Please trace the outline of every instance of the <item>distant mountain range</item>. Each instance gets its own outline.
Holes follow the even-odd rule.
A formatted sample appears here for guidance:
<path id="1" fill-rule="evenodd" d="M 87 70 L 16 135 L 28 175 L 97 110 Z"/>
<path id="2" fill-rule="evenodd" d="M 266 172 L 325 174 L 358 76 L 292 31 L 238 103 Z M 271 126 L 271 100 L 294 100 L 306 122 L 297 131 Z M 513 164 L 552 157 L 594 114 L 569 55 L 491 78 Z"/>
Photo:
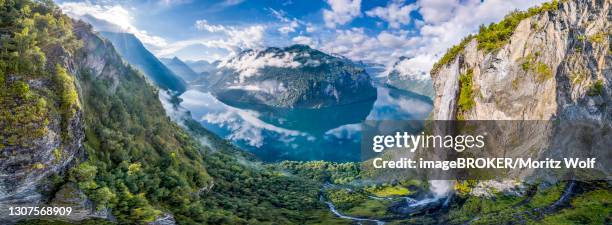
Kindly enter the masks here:
<path id="1" fill-rule="evenodd" d="M 347 58 L 329 55 L 304 45 L 295 45 L 283 48 L 270 47 L 264 50 L 245 50 L 235 57 L 220 63 L 218 67 L 219 71 L 213 76 L 214 80 L 210 80 L 210 88 L 215 96 L 223 101 L 238 103 L 260 104 L 277 107 L 321 108 L 341 104 L 347 104 L 376 98 L 376 89 L 372 86 L 370 78 L 367 72 Z"/>
<path id="2" fill-rule="evenodd" d="M 172 57 L 174 58 L 160 58 L 160 61 L 173 72 L 187 82 L 190 82 L 197 79 L 200 75 L 184 62 L 177 57 Z"/>
<path id="3" fill-rule="evenodd" d="M 216 68 L 220 62 L 219 60 L 213 61 L 214 62 L 210 62 L 203 60 L 194 61 L 192 60 L 187 60 L 183 62 L 191 68 L 191 69 L 197 73 L 205 73 L 203 72 L 209 73 L 212 71 L 216 70 Z"/>
<path id="4" fill-rule="evenodd" d="M 179 92 L 184 92 L 186 89 L 186 83 L 176 74 L 168 68 L 150 52 L 143 45 L 133 34 L 126 33 L 106 32 L 100 32 L 104 37 L 111 41 L 115 48 L 124 59 L 130 64 L 136 67 L 142 72 L 159 87 L 163 89 L 167 89 Z"/>

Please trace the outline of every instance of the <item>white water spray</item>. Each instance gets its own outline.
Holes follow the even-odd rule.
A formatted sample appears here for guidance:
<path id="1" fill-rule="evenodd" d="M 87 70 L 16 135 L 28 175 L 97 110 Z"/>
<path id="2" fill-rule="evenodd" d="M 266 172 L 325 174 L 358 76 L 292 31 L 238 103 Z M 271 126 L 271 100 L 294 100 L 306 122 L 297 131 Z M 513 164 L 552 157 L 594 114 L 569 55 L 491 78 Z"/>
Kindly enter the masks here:
<path id="1" fill-rule="evenodd" d="M 453 183 L 453 181 L 447 180 L 431 180 L 429 181 L 430 185 L 430 191 L 434 194 L 436 198 L 441 198 L 446 197 L 451 194 Z"/>

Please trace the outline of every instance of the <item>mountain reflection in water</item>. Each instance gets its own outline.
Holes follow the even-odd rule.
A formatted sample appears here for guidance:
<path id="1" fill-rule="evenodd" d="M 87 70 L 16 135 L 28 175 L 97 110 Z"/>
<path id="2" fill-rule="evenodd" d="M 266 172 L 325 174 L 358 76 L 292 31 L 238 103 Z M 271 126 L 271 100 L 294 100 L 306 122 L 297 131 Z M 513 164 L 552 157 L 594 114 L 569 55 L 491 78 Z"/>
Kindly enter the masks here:
<path id="1" fill-rule="evenodd" d="M 188 90 L 180 96 L 183 100 L 181 105 L 191 112 L 193 118 L 201 122 L 203 126 L 215 133 L 232 141 L 241 147 L 253 153 L 264 161 L 299 160 L 321 160 L 338 162 L 355 161 L 360 161 L 360 123 L 366 120 L 421 120 L 426 118 L 432 109 L 432 103 L 429 98 L 405 91 L 382 86 L 377 86 L 377 100 L 359 102 L 318 109 L 301 109 L 279 108 L 257 105 L 235 104 L 227 104 L 218 100 L 209 93 L 193 90 Z"/>

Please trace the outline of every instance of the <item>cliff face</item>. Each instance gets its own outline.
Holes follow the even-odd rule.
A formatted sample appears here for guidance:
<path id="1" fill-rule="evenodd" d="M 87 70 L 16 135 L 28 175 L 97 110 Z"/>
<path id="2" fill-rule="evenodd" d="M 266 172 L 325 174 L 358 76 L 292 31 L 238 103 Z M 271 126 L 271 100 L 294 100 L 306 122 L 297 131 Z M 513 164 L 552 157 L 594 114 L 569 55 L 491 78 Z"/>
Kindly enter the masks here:
<path id="1" fill-rule="evenodd" d="M 552 118 L 612 120 L 612 71 L 610 71 L 610 0 L 577 0 L 558 3 L 558 9 L 543 12 L 521 20 L 506 43 L 495 50 L 489 51 L 479 47 L 478 38 L 471 38 L 454 58 L 431 73 L 435 90 L 434 103 L 434 119 L 439 120 L 465 119 L 470 120 L 547 120 Z"/>
<path id="2" fill-rule="evenodd" d="M 74 53 L 74 47 L 79 44 L 71 34 L 63 36 L 65 39 L 52 43 L 47 43 L 46 48 L 30 47 L 32 53 L 22 53 L 18 56 L 25 58 L 32 54 L 42 54 L 48 56 L 39 64 L 31 67 L 14 69 L 3 66 L 0 70 L 0 137 L 0 224 L 4 216 L 8 215 L 9 206 L 32 206 L 43 200 L 43 193 L 52 189 L 53 181 L 49 177 L 63 174 L 76 158 L 80 155 L 84 138 L 83 121 L 83 112 L 76 92 L 77 88 L 74 78 L 65 71 L 65 64 Z M 0 46 L 4 51 L 0 59 L 0 64 L 9 65 L 15 65 L 15 59 L 7 58 L 6 53 L 12 51 L 11 38 L 7 38 L 4 32 L 9 29 L 5 27 L 0 35 L 4 37 Z M 65 32 L 64 27 L 59 26 L 47 28 L 59 33 Z M 48 71 L 41 71 L 36 67 L 48 67 Z M 62 21 L 61 16 L 57 21 Z"/>
<path id="3" fill-rule="evenodd" d="M 7 205 L 0 210 L 0 222 L 15 222 L 11 219 L 24 219 L 22 218 L 4 218 L 8 213 L 8 206 L 22 206 L 45 205 L 49 199 L 44 198 L 55 198 L 50 204 L 54 204 L 61 198 L 44 195 L 53 192 L 55 181 L 51 178 L 54 174 L 57 179 L 65 175 L 68 169 L 78 162 L 86 158 L 83 146 L 85 135 L 84 111 L 81 102 L 84 97 L 78 93 L 79 98 L 71 115 L 65 116 L 60 109 L 48 110 L 48 114 L 43 117 L 48 121 L 44 129 L 44 134 L 25 143 L 14 145 L 3 145 L 0 152 L 0 205 Z M 90 26 L 83 23 L 75 23 L 73 32 L 82 45 L 77 51 L 71 52 L 60 45 L 50 51 L 45 50 L 51 65 L 55 64 L 67 69 L 66 74 L 70 79 L 65 83 L 79 93 L 83 90 L 79 83 L 77 77 L 69 74 L 79 74 L 86 70 L 97 77 L 110 81 L 112 88 L 116 88 L 119 82 L 120 67 L 115 65 L 123 65 L 121 57 L 113 51 L 113 45 L 93 33 Z M 39 76 L 39 78 L 32 79 L 26 78 L 30 91 L 35 95 L 39 95 L 46 100 L 46 107 L 54 107 L 54 95 L 61 95 L 62 91 L 57 89 L 57 81 L 52 77 Z M 92 211 L 93 204 L 85 197 L 81 197 L 82 202 L 70 204 L 75 207 L 75 215 L 67 219 L 79 220 L 90 217 L 99 217 L 106 218 L 109 214 Z M 19 74 L 6 76 L 15 80 L 23 79 Z M 79 189 L 70 194 L 83 194 Z M 2 99 L 8 102 L 12 99 Z"/>
<path id="4" fill-rule="evenodd" d="M 54 174 L 63 173 L 80 151 L 84 134 L 82 127 L 82 119 L 80 108 L 73 117 L 67 118 L 62 118 L 58 115 L 48 117 L 49 124 L 45 127 L 46 131 L 40 138 L 32 139 L 28 145 L 24 146 L 6 146 L 0 149 L 0 205 L 9 205 L 13 206 L 22 205 L 35 204 L 42 200 L 40 190 L 46 188 L 47 183 L 45 179 Z M 62 142 L 62 132 L 69 133 L 72 137 L 69 141 Z M 62 119 L 69 125 L 64 131 L 61 127 Z M 3 215 L 7 215 L 4 210 L 8 210 L 8 207 L 3 207 L 0 211 Z"/>

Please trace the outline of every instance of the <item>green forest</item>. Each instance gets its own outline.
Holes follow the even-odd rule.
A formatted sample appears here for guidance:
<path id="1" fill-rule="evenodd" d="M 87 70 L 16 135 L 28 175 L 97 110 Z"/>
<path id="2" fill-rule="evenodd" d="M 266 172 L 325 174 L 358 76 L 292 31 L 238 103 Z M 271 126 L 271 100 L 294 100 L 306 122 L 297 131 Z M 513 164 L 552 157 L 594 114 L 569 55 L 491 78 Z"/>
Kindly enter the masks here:
<path id="1" fill-rule="evenodd" d="M 70 120 L 82 113 L 85 135 L 83 147 L 85 158 L 77 159 L 77 164 L 64 174 L 53 175 L 52 180 L 56 190 L 67 182 L 76 183 L 96 204 L 97 208 L 110 208 L 119 223 L 144 223 L 152 221 L 166 211 L 171 213 L 180 224 L 254 224 L 265 223 L 300 224 L 311 219 L 304 211 L 321 211 L 325 206 L 318 201 L 318 184 L 303 178 L 283 175 L 277 171 L 240 161 L 234 155 L 237 151 L 233 146 L 215 137 L 208 137 L 213 143 L 214 148 L 203 146 L 188 133 L 168 118 L 158 99 L 157 89 L 146 83 L 143 75 L 121 61 L 108 59 L 117 72 L 115 79 L 93 76 L 87 68 L 79 68 L 75 75 L 67 72 L 64 58 L 86 57 L 87 53 L 82 42 L 73 32 L 75 23 L 67 17 L 50 1 L 2 0 L 0 5 L 2 44 L 0 59 L 1 114 L 2 146 L 27 147 L 30 141 L 45 135 L 49 118 L 60 118 L 66 142 L 73 138 L 66 128 Z M 44 84 L 33 89 L 29 84 L 40 80 Z M 112 51 L 112 49 L 99 49 L 99 51 Z"/>
<path id="2" fill-rule="evenodd" d="M 46 135 L 52 124 L 58 124 L 63 146 L 54 151 L 57 159 L 64 159 L 62 148 L 83 137 L 82 151 L 70 167 L 49 177 L 51 187 L 41 191 L 48 200 L 66 184 L 75 184 L 94 202 L 97 209 L 110 209 L 118 224 L 146 224 L 167 213 L 171 214 L 178 224 L 351 224 L 350 220 L 338 218 L 328 210 L 325 200 L 335 204 L 342 213 L 360 217 L 393 220 L 398 224 L 465 224 L 478 217 L 475 223 L 492 224 L 524 223 L 529 224 L 610 224 L 612 220 L 612 196 L 608 182 L 577 183 L 580 190 L 566 208 L 550 212 L 541 210 L 558 200 L 569 182 L 550 185 L 534 184 L 527 196 L 507 196 L 501 193 L 489 198 L 465 195 L 475 184 L 470 182 L 457 182 L 453 188 L 458 192 L 446 212 L 413 215 L 409 218 L 389 211 L 390 206 L 398 201 L 395 197 L 418 196 L 428 189 L 428 182 L 408 179 L 380 182 L 366 180 L 360 163 L 304 162 L 287 161 L 265 164 L 201 127 L 196 121 L 188 120 L 181 126 L 168 117 L 158 98 L 159 90 L 148 83 L 142 74 L 116 57 L 106 57 L 106 66 L 113 69 L 106 76 L 99 76 L 81 62 L 93 53 L 89 46 L 95 46 L 95 51 L 117 56 L 112 46 L 99 37 L 84 40 L 75 30 L 84 27 L 87 34 L 93 33 L 89 25 L 68 18 L 51 0 L 0 0 L 0 150 L 6 148 L 29 149 L 35 140 Z M 477 36 L 466 39 L 447 53 L 433 70 L 452 60 L 469 39 L 478 38 L 481 50 L 492 51 L 505 42 L 520 19 L 556 7 L 555 2 L 521 13 L 513 13 L 500 23 L 483 26 Z M 461 77 L 461 107 L 472 108 L 471 76 L 469 72 Z M 76 221 L 29 220 L 20 224 L 102 224 L 111 222 L 98 219 Z M 73 124 L 81 124 L 84 137 L 75 136 Z M 593 95 L 601 94 L 601 87 L 594 86 Z"/>

